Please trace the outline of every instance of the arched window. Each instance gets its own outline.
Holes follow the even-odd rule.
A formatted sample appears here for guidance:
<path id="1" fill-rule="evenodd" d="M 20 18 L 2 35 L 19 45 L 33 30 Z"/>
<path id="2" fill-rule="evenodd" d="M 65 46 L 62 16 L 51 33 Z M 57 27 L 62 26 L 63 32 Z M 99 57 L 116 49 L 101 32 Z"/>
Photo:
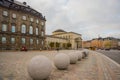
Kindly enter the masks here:
<path id="1" fill-rule="evenodd" d="M 36 29 L 36 35 L 38 35 L 38 26 Z"/>
<path id="2" fill-rule="evenodd" d="M 26 25 L 22 24 L 21 29 L 21 33 L 26 33 Z"/>
<path id="3" fill-rule="evenodd" d="M 12 24 L 11 28 L 11 32 L 15 32 L 15 25 Z"/>
<path id="4" fill-rule="evenodd" d="M 33 27 L 31 25 L 29 29 L 29 34 L 33 34 Z"/>

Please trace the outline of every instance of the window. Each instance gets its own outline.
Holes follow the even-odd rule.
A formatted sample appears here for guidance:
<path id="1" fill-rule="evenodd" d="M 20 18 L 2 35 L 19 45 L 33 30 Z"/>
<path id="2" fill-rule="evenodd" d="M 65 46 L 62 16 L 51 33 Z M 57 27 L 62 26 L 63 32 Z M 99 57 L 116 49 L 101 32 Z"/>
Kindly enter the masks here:
<path id="1" fill-rule="evenodd" d="M 33 40 L 34 39 L 30 38 L 30 44 L 33 44 Z"/>
<path id="2" fill-rule="evenodd" d="M 30 18 L 30 21 L 33 22 L 33 18 Z"/>
<path id="3" fill-rule="evenodd" d="M 2 37 L 2 43 L 6 43 L 6 37 Z"/>
<path id="4" fill-rule="evenodd" d="M 42 30 L 42 36 L 44 36 L 44 32 Z"/>
<path id="5" fill-rule="evenodd" d="M 41 45 L 44 45 L 44 41 L 42 39 Z"/>
<path id="6" fill-rule="evenodd" d="M 8 16 L 8 12 L 7 11 L 3 11 L 3 15 L 6 16 Z"/>
<path id="7" fill-rule="evenodd" d="M 26 33 L 26 25 L 22 24 L 21 29 L 21 33 Z"/>
<path id="8" fill-rule="evenodd" d="M 11 33 L 12 31 L 14 34 L 15 30 L 15 25 L 12 25 L 11 29 Z"/>
<path id="9" fill-rule="evenodd" d="M 36 40 L 37 44 L 39 44 L 39 40 L 38 39 Z"/>
<path id="10" fill-rule="evenodd" d="M 15 42 L 15 38 L 13 36 L 11 39 L 11 43 L 14 44 Z"/>
<path id="11" fill-rule="evenodd" d="M 7 31 L 7 24 L 2 24 L 2 31 Z"/>
<path id="12" fill-rule="evenodd" d="M 33 34 L 33 27 L 31 25 L 29 29 L 29 34 Z"/>
<path id="13" fill-rule="evenodd" d="M 26 20 L 26 16 L 22 16 L 22 19 L 25 20 Z"/>
<path id="14" fill-rule="evenodd" d="M 21 40 L 23 45 L 24 43 L 25 45 L 25 38 L 22 38 Z"/>
<path id="15" fill-rule="evenodd" d="M 41 25 L 44 25 L 44 22 L 41 22 Z"/>
<path id="16" fill-rule="evenodd" d="M 39 22 L 38 18 L 36 21 L 37 25 Z"/>
<path id="17" fill-rule="evenodd" d="M 38 28 L 36 28 L 36 35 L 38 35 Z"/>
<path id="18" fill-rule="evenodd" d="M 14 12 L 12 15 L 12 18 L 16 18 L 16 14 Z"/>

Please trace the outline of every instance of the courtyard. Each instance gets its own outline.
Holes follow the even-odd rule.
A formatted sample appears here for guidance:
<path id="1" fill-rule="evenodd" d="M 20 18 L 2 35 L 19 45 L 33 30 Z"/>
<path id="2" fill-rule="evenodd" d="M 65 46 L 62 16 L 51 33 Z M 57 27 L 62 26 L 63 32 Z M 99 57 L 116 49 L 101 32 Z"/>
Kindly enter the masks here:
<path id="1" fill-rule="evenodd" d="M 120 65 L 115 63 L 116 62 L 112 61 L 102 54 L 97 53 L 99 52 L 90 51 L 90 53 L 88 57 L 79 61 L 78 60 L 76 64 L 70 64 L 67 70 L 59 70 L 55 67 L 53 62 L 54 56 L 58 53 L 63 53 L 68 54 L 68 53 L 76 51 L 77 50 L 62 50 L 58 52 L 56 51 L 36 51 L 18 52 L 0 52 L 0 80 L 32 80 L 32 79 L 29 75 L 27 71 L 27 65 L 31 59 L 33 57 L 39 55 L 43 55 L 47 57 L 52 61 L 53 69 L 51 74 L 47 80 L 120 80 Z"/>

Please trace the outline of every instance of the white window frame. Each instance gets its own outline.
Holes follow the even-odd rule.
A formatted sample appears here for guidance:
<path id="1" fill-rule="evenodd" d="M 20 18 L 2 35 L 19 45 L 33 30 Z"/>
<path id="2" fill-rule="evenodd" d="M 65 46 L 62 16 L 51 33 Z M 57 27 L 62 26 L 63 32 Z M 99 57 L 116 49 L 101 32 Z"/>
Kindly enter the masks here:
<path id="1" fill-rule="evenodd" d="M 27 20 L 27 17 L 26 16 L 22 16 L 23 21 L 24 20 Z"/>
<path id="2" fill-rule="evenodd" d="M 16 18 L 16 14 L 14 12 L 12 15 L 12 18 Z"/>
<path id="3" fill-rule="evenodd" d="M 11 37 L 11 43 L 14 44 L 15 42 L 15 38 L 13 37 Z"/>
<path id="4" fill-rule="evenodd" d="M 25 38 L 21 38 L 21 43 L 24 44 L 26 43 L 26 39 Z"/>
<path id="5" fill-rule="evenodd" d="M 29 34 L 33 34 L 33 27 L 31 25 L 29 28 Z"/>
<path id="6" fill-rule="evenodd" d="M 31 37 L 30 39 L 30 43 L 32 46 L 33 43 L 33 39 Z"/>
<path id="7" fill-rule="evenodd" d="M 2 31 L 7 31 L 7 24 L 2 24 Z"/>
<path id="8" fill-rule="evenodd" d="M 21 26 L 21 33 L 26 33 L 26 26 L 27 25 L 23 24 Z"/>
<path id="9" fill-rule="evenodd" d="M 37 26 L 36 28 L 36 35 L 40 34 L 39 33 L 39 30 Z"/>
<path id="10" fill-rule="evenodd" d="M 30 21 L 33 22 L 34 21 L 33 18 L 30 18 Z"/>
<path id="11" fill-rule="evenodd" d="M 3 11 L 3 15 L 5 16 L 8 16 L 8 11 Z"/>
<path id="12" fill-rule="evenodd" d="M 2 43 L 5 44 L 6 42 L 6 37 L 2 37 Z"/>
<path id="13" fill-rule="evenodd" d="M 16 27 L 17 26 L 13 25 L 11 27 L 11 32 L 14 32 L 12 33 L 16 32 Z"/>

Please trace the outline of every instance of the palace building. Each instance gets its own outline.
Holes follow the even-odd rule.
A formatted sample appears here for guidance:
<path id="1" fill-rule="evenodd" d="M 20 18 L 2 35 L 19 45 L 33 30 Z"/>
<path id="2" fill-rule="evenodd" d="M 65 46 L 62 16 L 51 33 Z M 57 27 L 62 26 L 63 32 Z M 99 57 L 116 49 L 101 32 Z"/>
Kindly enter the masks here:
<path id="1" fill-rule="evenodd" d="M 15 0 L 0 0 L 0 50 L 20 50 L 21 48 L 21 47 L 25 46 L 27 49 L 32 50 L 39 50 L 44 48 L 45 42 L 45 24 L 46 20 L 41 13 L 37 11 L 32 8 L 25 2 L 22 3 Z"/>
<path id="2" fill-rule="evenodd" d="M 46 48 L 49 49 L 53 48 L 54 49 L 58 48 L 63 49 L 75 49 L 82 48 L 82 41 L 81 34 L 80 34 L 73 32 L 67 32 L 61 29 L 59 29 L 55 31 L 51 34 L 53 35 L 47 35 L 46 38 Z"/>

